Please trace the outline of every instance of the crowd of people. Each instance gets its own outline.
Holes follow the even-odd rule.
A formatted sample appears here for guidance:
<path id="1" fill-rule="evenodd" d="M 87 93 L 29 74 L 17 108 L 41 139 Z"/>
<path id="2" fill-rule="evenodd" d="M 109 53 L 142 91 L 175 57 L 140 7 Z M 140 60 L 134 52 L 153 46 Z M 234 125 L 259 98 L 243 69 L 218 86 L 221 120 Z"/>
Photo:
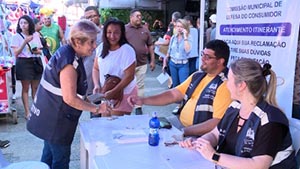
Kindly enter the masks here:
<path id="1" fill-rule="evenodd" d="M 154 29 L 160 32 L 164 41 L 154 41 L 148 28 L 144 26 L 140 9 L 130 10 L 129 23 L 125 23 L 117 18 L 111 17 L 101 24 L 100 19 L 101 15 L 96 7 L 90 6 L 85 9 L 83 18 L 72 26 L 66 39 L 61 27 L 52 21 L 51 16 L 43 16 L 39 18 L 33 18 L 28 15 L 24 15 L 19 18 L 15 34 L 12 38 L 9 46 L 16 59 L 16 79 L 21 81 L 22 87 L 22 98 L 28 131 L 44 141 L 41 161 L 53 169 L 69 169 L 71 146 L 79 119 L 83 112 L 91 113 L 91 118 L 107 116 L 116 116 L 129 115 L 134 111 L 136 115 L 143 114 L 142 105 L 152 105 L 161 106 L 173 103 L 179 104 L 174 111 L 175 116 L 168 118 L 170 122 L 183 132 L 183 136 L 190 137 L 178 143 L 183 148 L 195 149 L 206 159 L 215 163 L 218 168 L 238 168 L 242 165 L 246 168 L 295 168 L 296 162 L 294 158 L 295 152 L 292 147 L 292 141 L 287 118 L 278 106 L 275 98 L 276 90 L 276 74 L 272 69 L 270 64 L 261 65 L 252 59 L 240 59 L 228 65 L 230 49 L 227 43 L 221 40 L 215 39 L 216 14 L 209 16 L 210 28 L 206 30 L 205 49 L 199 50 L 199 18 L 197 22 L 197 27 L 193 27 L 193 19 L 189 16 L 182 17 L 179 12 L 174 12 L 166 33 L 162 21 L 156 19 L 153 25 Z M 144 97 L 145 79 L 148 66 L 152 72 L 156 68 L 154 46 L 167 46 L 167 50 L 163 60 L 162 72 L 168 70 L 172 84 L 170 89 L 159 94 L 150 96 Z M 110 76 L 116 76 L 121 80 L 110 90 L 103 92 L 102 89 Z M 101 101 L 97 103 L 87 99 L 101 92 Z M 5 147 L 9 146 L 9 141 L 0 141 L 0 146 Z M 29 105 L 29 89 L 31 89 L 33 104 Z M 113 96 L 122 93 L 118 100 Z M 47 64 L 42 63 L 46 56 Z"/>

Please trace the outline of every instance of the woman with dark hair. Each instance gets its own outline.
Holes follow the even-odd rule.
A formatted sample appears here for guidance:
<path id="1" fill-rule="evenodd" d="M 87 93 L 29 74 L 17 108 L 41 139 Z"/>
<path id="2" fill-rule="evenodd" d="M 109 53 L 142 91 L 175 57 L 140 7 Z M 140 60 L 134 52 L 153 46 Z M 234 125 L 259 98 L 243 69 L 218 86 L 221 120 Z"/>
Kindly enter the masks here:
<path id="1" fill-rule="evenodd" d="M 271 64 L 265 64 L 262 68 L 259 63 L 251 59 L 242 58 L 232 63 L 228 75 L 228 79 L 227 86 L 230 92 L 232 99 L 234 100 L 228 108 L 225 114 L 218 125 L 210 132 L 193 141 L 190 139 L 180 143 L 181 147 L 194 148 L 201 153 L 204 158 L 216 163 L 217 168 L 229 168 L 234 169 L 238 168 L 249 169 L 269 169 L 295 169 L 296 163 L 294 159 L 295 154 L 293 149 L 291 135 L 289 131 L 289 123 L 287 118 L 283 112 L 279 109 L 275 98 L 277 85 L 275 72 L 271 68 Z"/>
<path id="2" fill-rule="evenodd" d="M 42 46 L 41 51 L 42 49 L 43 55 L 48 59 L 46 60 L 50 60 L 51 56 L 51 54 L 49 50 L 49 45 L 48 47 L 47 42 L 45 38 L 41 32 L 40 32 L 42 28 L 43 24 L 40 19 L 36 18 L 33 19 L 35 25 L 35 29 L 37 33 L 39 33 L 40 38 Z"/>
<path id="3" fill-rule="evenodd" d="M 125 33 L 125 27 L 123 22 L 115 18 L 111 18 L 105 22 L 103 31 L 103 42 L 97 47 L 93 71 L 94 93 L 97 93 L 101 91 L 101 87 L 103 87 L 105 80 L 105 76 L 110 75 L 116 76 L 122 79 L 113 89 L 108 91 L 104 93 L 104 97 L 108 100 L 111 100 L 118 92 L 123 91 L 123 96 L 119 103 L 113 108 L 111 115 L 119 115 L 130 114 L 133 108 L 133 107 L 128 104 L 127 99 L 128 95 L 137 95 L 137 90 L 135 76 L 135 69 L 136 61 L 135 52 L 133 48 L 129 44 L 126 38 Z"/>
<path id="4" fill-rule="evenodd" d="M 34 97 L 43 72 L 43 68 L 40 56 L 41 54 L 41 50 L 39 50 L 42 46 L 39 36 L 39 34 L 35 32 L 35 26 L 33 21 L 31 17 L 27 15 L 23 15 L 23 16 L 19 18 L 16 30 L 17 33 L 12 37 L 11 46 L 13 52 L 16 57 L 16 79 L 21 80 L 22 88 L 22 99 L 25 111 L 25 118 L 28 119 L 29 115 L 29 106 L 28 95 L 29 87 L 31 87 L 31 94 L 32 100 Z"/>

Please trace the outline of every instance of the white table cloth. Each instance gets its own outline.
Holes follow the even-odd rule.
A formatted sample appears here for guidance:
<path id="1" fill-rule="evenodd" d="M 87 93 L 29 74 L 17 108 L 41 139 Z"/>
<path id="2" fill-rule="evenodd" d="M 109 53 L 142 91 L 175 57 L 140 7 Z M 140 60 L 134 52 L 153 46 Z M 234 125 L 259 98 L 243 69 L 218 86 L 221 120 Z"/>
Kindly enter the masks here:
<path id="1" fill-rule="evenodd" d="M 159 145 L 154 147 L 148 145 L 147 139 L 148 135 L 148 125 L 150 118 L 148 115 L 133 115 L 131 116 L 123 116 L 113 120 L 109 120 L 109 118 L 98 118 L 83 122 L 80 122 L 81 146 L 81 155 L 80 159 L 81 163 L 81 169 L 118 169 L 122 168 L 127 169 L 151 169 L 155 168 L 162 169 L 209 169 L 214 168 L 214 164 L 204 159 L 199 153 L 194 150 L 190 150 L 181 148 L 177 145 L 165 146 L 164 142 L 174 141 L 172 135 L 178 135 L 181 133 L 176 128 L 168 129 L 160 129 L 160 137 L 161 137 Z"/>

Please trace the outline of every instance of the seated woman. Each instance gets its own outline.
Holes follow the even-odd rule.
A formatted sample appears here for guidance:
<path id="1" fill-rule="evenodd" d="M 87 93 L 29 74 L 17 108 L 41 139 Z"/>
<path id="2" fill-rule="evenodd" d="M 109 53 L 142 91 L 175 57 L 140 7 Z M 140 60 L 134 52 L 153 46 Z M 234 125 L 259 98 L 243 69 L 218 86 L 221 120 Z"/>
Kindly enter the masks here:
<path id="1" fill-rule="evenodd" d="M 236 168 L 251 169 L 265 168 L 278 169 L 294 169 L 296 164 L 294 158 L 294 151 L 292 147 L 292 142 L 289 127 L 288 120 L 285 115 L 278 107 L 275 99 L 276 89 L 276 75 L 271 69 L 271 64 L 265 64 L 262 69 L 260 64 L 251 59 L 240 59 L 231 64 L 230 70 L 228 76 L 227 86 L 231 94 L 233 101 L 227 110 L 224 116 L 216 128 L 196 140 L 188 139 L 179 143 L 181 147 L 194 148 L 199 152 L 208 160 L 215 162 L 217 166 L 232 169 Z M 269 85 L 266 78 L 269 74 Z"/>
<path id="2" fill-rule="evenodd" d="M 104 86 L 105 81 L 109 74 L 111 76 L 118 76 L 121 80 L 113 89 L 109 90 L 104 93 L 104 98 L 114 105 L 113 112 L 112 110 L 111 115 L 118 115 L 118 116 L 126 114 L 129 115 L 133 108 L 127 101 L 127 97 L 131 95 L 137 95 L 137 87 L 135 77 L 135 73 L 136 57 L 135 52 L 132 46 L 128 42 L 125 35 L 125 27 L 123 22 L 115 18 L 110 18 L 104 23 L 103 36 L 103 42 L 97 47 L 93 70 L 94 93 L 99 93 Z M 118 96 L 121 91 L 123 95 L 121 98 L 115 99 L 114 98 L 117 94 Z"/>

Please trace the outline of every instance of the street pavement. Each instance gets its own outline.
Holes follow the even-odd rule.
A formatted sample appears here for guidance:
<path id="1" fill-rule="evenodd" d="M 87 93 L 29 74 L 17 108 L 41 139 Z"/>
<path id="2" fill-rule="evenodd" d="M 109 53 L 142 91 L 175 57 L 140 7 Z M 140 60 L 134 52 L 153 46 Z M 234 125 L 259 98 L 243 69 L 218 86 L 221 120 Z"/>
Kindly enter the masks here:
<path id="1" fill-rule="evenodd" d="M 10 146 L 1 150 L 7 160 L 12 163 L 30 160 L 39 161 L 42 153 L 43 141 L 29 133 L 26 129 L 26 121 L 24 117 L 24 111 L 21 98 L 21 85 L 19 81 L 17 81 L 17 99 L 15 103 L 10 105 L 11 108 L 15 108 L 17 110 L 18 118 L 18 123 L 13 125 L 12 119 L 6 116 L 9 114 L 1 115 L 0 122 L 0 140 L 10 140 Z M 161 72 L 161 66 L 156 65 L 156 69 L 152 72 L 148 69 L 145 82 L 145 96 L 152 95 L 159 93 L 168 89 L 167 82 L 161 85 L 156 78 Z M 72 146 L 71 152 L 71 156 L 70 169 L 80 169 L 80 136 L 79 129 L 77 129 Z M 157 112 L 159 116 L 175 116 L 170 112 L 175 108 L 175 104 L 164 106 L 143 106 L 143 113 L 150 115 L 153 111 Z M 89 113 L 84 111 L 79 121 L 85 121 L 89 120 Z M 9 93 L 10 91 L 9 84 L 8 84 Z"/>

